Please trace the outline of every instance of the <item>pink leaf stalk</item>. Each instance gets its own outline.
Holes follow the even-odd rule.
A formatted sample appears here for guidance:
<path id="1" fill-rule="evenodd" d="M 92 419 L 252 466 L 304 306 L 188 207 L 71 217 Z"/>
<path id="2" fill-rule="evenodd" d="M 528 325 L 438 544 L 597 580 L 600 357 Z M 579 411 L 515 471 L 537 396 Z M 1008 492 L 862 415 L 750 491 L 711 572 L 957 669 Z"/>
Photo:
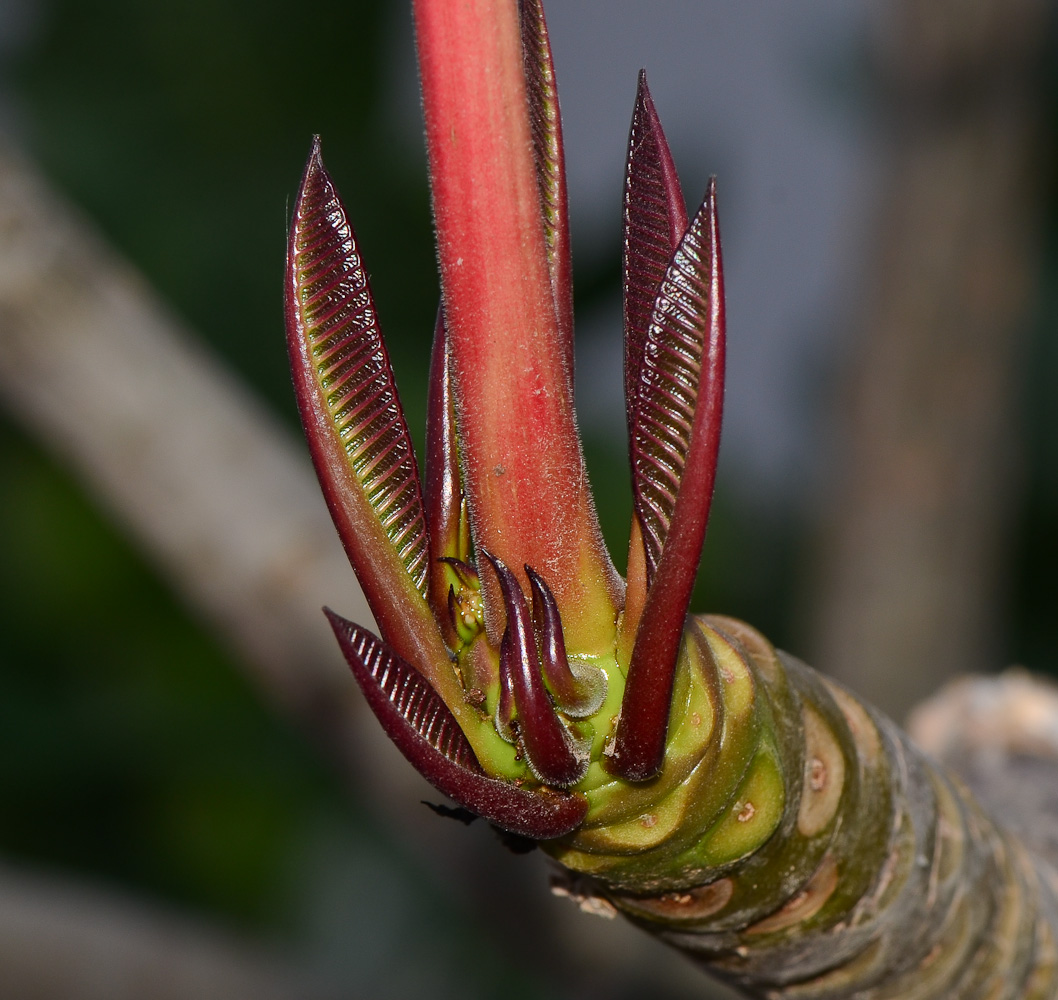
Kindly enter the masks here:
<path id="1" fill-rule="evenodd" d="M 530 565 L 547 578 L 563 611 L 567 643 L 579 652 L 603 652 L 611 642 L 622 589 L 602 540 L 591 497 L 575 421 L 565 349 L 556 314 L 530 124 L 517 0 L 473 0 L 449 4 L 418 0 L 414 5 L 437 239 L 464 458 L 465 486 L 475 541 L 511 567 Z M 502 630 L 503 608 L 497 583 L 486 581 L 486 624 L 495 642 Z"/>

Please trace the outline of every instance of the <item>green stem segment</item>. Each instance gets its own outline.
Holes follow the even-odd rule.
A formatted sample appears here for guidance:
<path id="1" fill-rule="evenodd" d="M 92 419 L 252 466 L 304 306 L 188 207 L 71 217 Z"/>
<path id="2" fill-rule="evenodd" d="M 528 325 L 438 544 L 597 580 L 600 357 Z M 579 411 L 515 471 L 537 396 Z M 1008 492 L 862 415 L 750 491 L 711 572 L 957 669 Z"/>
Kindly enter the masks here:
<path id="1" fill-rule="evenodd" d="M 978 1000 L 1051 1000 L 1058 995 L 1058 876 L 987 819 L 966 791 L 922 756 L 895 726 L 740 622 L 712 617 L 692 620 L 687 642 L 707 642 L 721 695 L 718 721 L 702 762 L 675 789 L 620 821 L 600 825 L 590 812 L 583 828 L 549 849 L 565 866 L 591 876 L 597 894 L 638 923 L 754 997 L 770 1000 Z M 751 709 L 744 706 L 748 677 Z"/>

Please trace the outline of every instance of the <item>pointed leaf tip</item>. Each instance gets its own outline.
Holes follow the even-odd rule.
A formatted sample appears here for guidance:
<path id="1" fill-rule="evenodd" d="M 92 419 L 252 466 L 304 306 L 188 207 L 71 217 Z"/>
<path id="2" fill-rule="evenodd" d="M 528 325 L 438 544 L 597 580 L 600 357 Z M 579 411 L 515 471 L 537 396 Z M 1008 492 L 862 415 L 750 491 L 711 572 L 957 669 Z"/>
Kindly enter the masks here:
<path id="1" fill-rule="evenodd" d="M 451 712 L 422 675 L 367 630 L 343 618 L 328 608 L 323 609 L 354 674 L 386 732 L 419 771 L 429 778 L 431 769 L 439 766 L 429 751 L 433 751 L 454 767 L 478 774 L 482 772 L 474 752 Z"/>
<path id="2" fill-rule="evenodd" d="M 299 410 L 321 486 L 341 538 L 380 628 L 402 655 L 438 664 L 445 658 L 439 633 L 425 602 L 429 556 L 428 535 L 415 458 L 356 237 L 336 189 L 323 164 L 318 135 L 313 141 L 295 206 L 288 247 L 286 295 L 287 340 Z"/>
<path id="3" fill-rule="evenodd" d="M 324 608 L 345 657 L 370 706 L 388 736 L 407 759 L 439 791 L 508 832 L 540 840 L 563 836 L 581 824 L 589 806 L 584 796 L 527 790 L 483 774 L 473 750 L 450 711 L 425 678 L 369 631 Z"/>
<path id="4" fill-rule="evenodd" d="M 715 479 L 722 416 L 725 343 L 722 265 L 716 209 L 715 180 L 711 180 L 704 200 L 674 256 L 655 302 L 640 379 L 633 440 L 635 510 L 643 531 L 650 583 L 633 648 L 610 769 L 629 780 L 644 781 L 656 775 L 662 767 L 673 685 L 686 616 L 705 533 Z"/>
<path id="5" fill-rule="evenodd" d="M 636 398 L 630 429 L 635 509 L 643 531 L 649 579 L 653 579 L 667 541 L 679 494 L 685 493 L 684 476 L 690 468 L 706 492 L 697 499 L 703 537 L 715 473 L 723 395 L 724 342 L 721 262 L 715 207 L 715 184 L 711 180 L 707 194 L 671 259 L 654 301 L 636 384 Z M 689 554 L 696 566 L 699 551 Z"/>
<path id="6" fill-rule="evenodd" d="M 639 421 L 639 389 L 654 304 L 669 265 L 687 227 L 686 208 L 672 157 L 648 87 L 645 69 L 640 71 L 629 135 L 624 195 L 623 276 L 625 402 L 631 465 L 635 468 L 635 436 Z M 636 522 L 630 534 L 625 614 L 622 621 L 620 647 L 628 657 L 644 604 L 647 587 L 656 566 L 644 550 L 642 526 Z"/>
<path id="7" fill-rule="evenodd" d="M 633 427 L 638 396 L 638 386 L 653 307 L 662 281 L 688 224 L 684 200 L 669 147 L 648 87 L 645 70 L 640 70 L 635 106 L 629 133 L 624 199 L 623 274 L 625 349 L 625 393 L 629 432 Z"/>
<path id="8" fill-rule="evenodd" d="M 425 593 L 427 538 L 415 458 L 356 238 L 332 180 L 323 165 L 316 136 L 297 201 L 290 245 L 291 349 L 296 361 L 298 398 L 311 440 L 324 435 L 343 449 L 347 465 L 418 589 Z M 342 537 L 351 548 L 356 541 Z M 328 479 L 336 473 L 327 468 Z"/>
<path id="9" fill-rule="evenodd" d="M 532 593 L 532 614 L 544 679 L 556 703 L 568 717 L 581 718 L 594 714 L 606 697 L 606 677 L 602 670 L 588 664 L 579 664 L 575 671 L 567 656 L 560 613 L 552 593 L 543 578 L 527 564 L 524 568 L 530 582 Z"/>

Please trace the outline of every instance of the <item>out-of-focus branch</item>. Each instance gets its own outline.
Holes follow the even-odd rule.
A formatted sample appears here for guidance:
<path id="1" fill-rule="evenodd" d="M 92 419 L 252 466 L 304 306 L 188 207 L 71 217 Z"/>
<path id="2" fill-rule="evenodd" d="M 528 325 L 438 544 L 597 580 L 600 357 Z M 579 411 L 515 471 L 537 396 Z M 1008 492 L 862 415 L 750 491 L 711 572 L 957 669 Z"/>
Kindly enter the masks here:
<path id="1" fill-rule="evenodd" d="M 901 0 L 880 9 L 889 19 L 876 51 L 889 142 L 889 162 L 862 322 L 862 349 L 848 394 L 845 481 L 824 517 L 813 661 L 898 717 L 946 677 L 999 665 L 998 605 L 1002 596 L 1002 558 L 1017 470 L 1011 425 L 1020 348 L 1038 256 L 1040 216 L 1033 199 L 1039 110 L 1035 87 L 1047 7 L 1038 0 Z"/>
<path id="2" fill-rule="evenodd" d="M 320 609 L 327 602 L 349 617 L 370 624 L 372 618 L 331 523 L 305 449 L 171 314 L 144 282 L 16 152 L 0 147 L 0 403 L 67 467 L 118 522 L 188 606 L 235 654 L 234 660 L 264 698 L 320 745 L 369 809 L 388 816 L 409 840 L 430 848 L 456 880 L 469 869 L 474 841 L 442 821 L 424 826 L 422 799 L 436 794 L 402 759 L 367 712 Z"/>
<path id="3" fill-rule="evenodd" d="M 909 717 L 908 732 L 923 748 L 964 779 L 987 810 L 1058 871 L 1058 686 L 1015 667 L 995 677 L 961 677 L 915 708 Z"/>
<path id="4" fill-rule="evenodd" d="M 317 983 L 275 957 L 225 932 L 117 894 L 0 866 L 0 999 L 17 1000 L 53 998 L 65 1000 L 187 1000 L 216 997 L 233 1000 L 319 1000 L 338 996 L 335 991 Z"/>
<path id="5" fill-rule="evenodd" d="M 357 703 L 320 609 L 329 600 L 351 617 L 370 622 L 370 615 L 336 539 L 305 454 L 290 435 L 177 322 L 137 276 L 10 150 L 0 150 L 0 396 L 4 405 L 78 476 L 95 498 L 119 520 L 191 608 L 213 625 L 270 697 L 347 756 Z"/>

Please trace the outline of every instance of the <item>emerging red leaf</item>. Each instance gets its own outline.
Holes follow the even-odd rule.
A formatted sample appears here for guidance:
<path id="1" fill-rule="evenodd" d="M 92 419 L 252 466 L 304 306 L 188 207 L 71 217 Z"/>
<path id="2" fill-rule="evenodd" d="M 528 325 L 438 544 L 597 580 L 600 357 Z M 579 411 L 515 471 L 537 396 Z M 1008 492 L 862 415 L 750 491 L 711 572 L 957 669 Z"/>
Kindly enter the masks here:
<path id="1" fill-rule="evenodd" d="M 636 100 L 629 134 L 624 194 L 622 262 L 623 278 L 625 402 L 631 464 L 635 463 L 635 441 L 640 381 L 651 318 L 661 282 L 688 225 L 683 195 L 665 135 L 648 87 L 645 71 L 639 73 Z M 655 566 L 647 561 L 640 521 L 634 516 L 629 542 L 625 609 L 619 640 L 621 662 L 627 663 L 644 606 L 647 588 Z"/>
<path id="2" fill-rule="evenodd" d="M 416 462 L 355 234 L 323 162 L 315 139 L 295 205 L 287 261 L 286 304 L 287 339 L 299 409 L 314 462 L 328 506 L 379 628 L 398 653 L 427 672 L 441 691 L 454 695 L 458 690 L 439 632 L 425 600 L 428 573 L 429 543 Z"/>
<path id="3" fill-rule="evenodd" d="M 631 446 L 635 425 L 635 409 L 638 404 L 639 383 L 650 322 L 659 288 L 688 225 L 683 196 L 668 145 L 647 84 L 645 71 L 641 71 L 629 137 L 624 198 L 623 272 L 625 351 L 624 361 L 626 410 Z"/>
<path id="4" fill-rule="evenodd" d="M 715 478 L 722 410 L 725 344 L 722 269 L 716 211 L 715 184 L 712 180 L 702 205 L 680 243 L 659 290 L 651 319 L 639 380 L 632 441 L 635 509 L 643 535 L 650 584 L 633 649 L 611 765 L 612 772 L 632 780 L 645 780 L 657 774 L 662 763 L 672 687 L 687 612 L 707 524 Z"/>

